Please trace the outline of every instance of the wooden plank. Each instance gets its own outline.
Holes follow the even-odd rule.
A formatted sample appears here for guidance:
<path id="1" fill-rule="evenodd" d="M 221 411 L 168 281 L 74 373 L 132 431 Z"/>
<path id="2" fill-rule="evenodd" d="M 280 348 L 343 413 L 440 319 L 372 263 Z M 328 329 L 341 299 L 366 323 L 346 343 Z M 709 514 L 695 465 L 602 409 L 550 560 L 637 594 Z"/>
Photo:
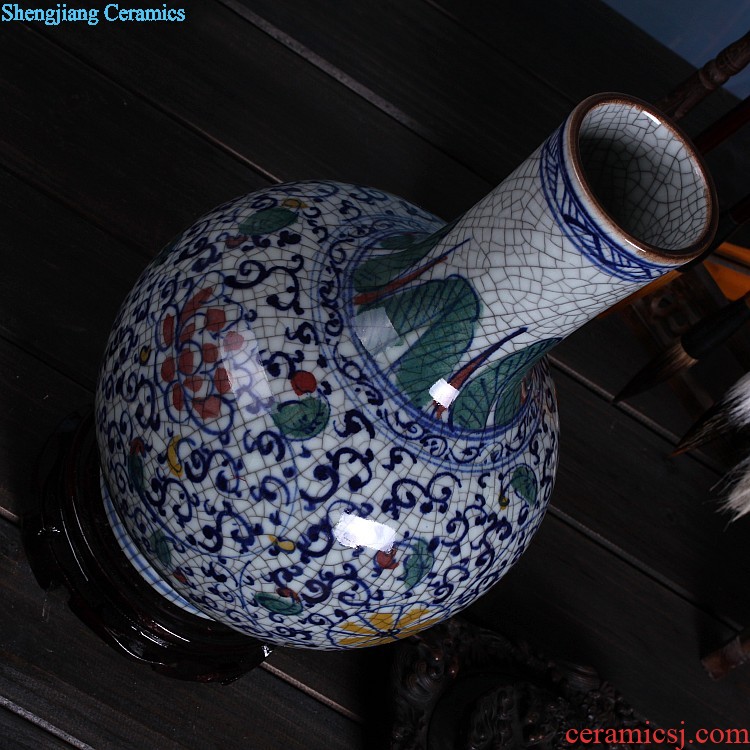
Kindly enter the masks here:
<path id="1" fill-rule="evenodd" d="M 57 369 L 93 392 L 99 364 L 116 311 L 148 261 L 144 255 L 96 226 L 0 167 L 0 232 L 11 251 L 4 256 L 4 272 L 0 280 L 0 334 L 34 357 Z"/>
<path id="2" fill-rule="evenodd" d="M 657 722 L 668 723 L 690 718 L 697 726 L 737 725 L 744 718 L 747 678 L 740 671 L 719 686 L 710 684 L 698 661 L 698 653 L 732 634 L 724 625 L 638 572 L 611 553 L 590 543 L 586 537 L 550 515 L 521 563 L 468 613 L 482 624 L 541 645 L 551 654 L 593 665 L 625 693 L 626 698 Z M 120 742 L 123 736 L 99 733 L 120 731 L 132 741 L 157 742 L 159 747 L 193 746 L 183 733 L 199 736 L 208 721 L 233 723 L 227 716 L 254 695 L 262 701 L 268 727 L 281 720 L 268 712 L 288 713 L 292 704 L 296 718 L 306 702 L 266 683 L 259 670 L 226 688 L 169 682 L 170 706 L 149 706 L 165 680 L 116 656 L 75 620 L 56 591 L 46 595 L 37 589 L 24 563 L 15 533 L 3 524 L 0 551 L 5 606 L 0 641 L 0 694 L 87 742 Z M 387 715 L 387 668 L 393 648 L 339 654 L 279 649 L 268 662 L 290 682 L 302 682 L 308 692 L 318 693 L 346 714 L 370 717 Z M 187 728 L 170 716 L 169 709 L 189 705 L 195 723 Z M 203 703 L 211 703 L 218 717 L 212 719 Z M 251 700 L 243 715 L 259 709 Z M 39 662 L 39 644 L 44 645 L 45 661 Z M 114 711 L 124 711 L 127 717 L 114 720 Z M 665 698 L 663 683 L 674 687 Z M 236 740 L 231 734 L 219 737 L 228 742 Z M 77 652 L 76 665 L 66 656 Z M 339 712 L 324 721 L 340 720 Z"/>
<path id="3" fill-rule="evenodd" d="M 245 164 L 223 152 L 111 82 L 22 25 L 5 23 L 0 30 L 0 95 L 4 103 L 3 127 L 0 133 L 0 164 L 74 209 L 106 231 L 136 246 L 157 249 L 207 210 L 225 200 L 268 184 L 266 179 Z"/>
<path id="4" fill-rule="evenodd" d="M 0 515 L 15 521 L 36 502 L 35 472 L 37 459 L 46 441 L 56 427 L 72 412 L 93 403 L 90 392 L 61 375 L 44 363 L 0 338 L 0 410 L 3 428 L 0 432 Z"/>
<path id="5" fill-rule="evenodd" d="M 187 683 L 159 676 L 149 669 L 124 659 L 95 638 L 69 611 L 60 592 L 44 593 L 36 584 L 24 560 L 16 530 L 4 522 L 0 524 L 0 575 L 4 605 L 0 610 L 0 696 L 92 747 L 191 748 L 202 750 L 207 747 L 237 748 L 251 746 L 295 748 L 323 747 L 344 750 L 363 747 L 362 729 L 354 722 L 259 668 L 229 686 Z"/>
<path id="6" fill-rule="evenodd" d="M 434 0 L 436 4 L 476 37 L 515 60 L 522 61 L 525 68 L 539 77 L 541 81 L 577 101 L 599 91 L 620 91 L 654 101 L 664 96 L 693 72 L 693 67 L 599 0 L 579 0 L 574 4 L 550 0 L 537 3 L 488 2 L 484 0 Z M 736 97 L 720 90 L 683 121 L 690 132 L 696 133 L 736 104 Z"/>
<path id="7" fill-rule="evenodd" d="M 5 747 L 17 750 L 70 750 L 77 747 L 84 750 L 80 744 L 66 742 L 42 728 L 31 719 L 17 713 L 7 706 L 0 703 L 0 736 Z"/>
<path id="8" fill-rule="evenodd" d="M 396 642 L 376 648 L 354 649 L 343 651 L 321 651 L 278 648 L 262 666 L 290 683 L 303 685 L 305 689 L 345 715 L 357 720 L 367 727 L 368 734 L 381 735 L 388 712 L 388 702 L 391 689 L 389 682 L 392 663 L 400 644 Z M 385 747 L 387 743 L 383 742 L 373 747 Z"/>
<path id="9" fill-rule="evenodd" d="M 576 102 L 599 91 L 620 91 L 651 101 L 658 101 L 694 72 L 694 67 L 599 0 L 578 0 L 574 4 L 552 0 L 534 3 L 490 2 L 486 0 L 434 0 L 434 4 L 475 38 L 517 62 L 540 82 Z M 709 155 L 708 162 L 720 189 L 720 201 L 723 207 L 731 206 L 746 194 L 747 155 L 750 135 L 741 132 Z M 696 136 L 739 103 L 737 97 L 722 89 L 713 93 L 679 122 L 691 136 Z M 738 28 L 736 34 L 740 37 L 747 29 Z M 255 0 L 241 0 L 253 4 Z"/>
<path id="10" fill-rule="evenodd" d="M 657 354 L 658 348 L 655 342 L 643 342 L 636 338 L 632 326 L 628 324 L 631 313 L 626 310 L 594 320 L 574 333 L 555 349 L 551 355 L 556 364 L 587 381 L 592 388 L 598 389 L 602 397 L 612 399 L 637 371 Z M 671 436 L 674 442 L 690 425 L 700 412 L 691 411 L 666 384 L 629 399 L 620 407 L 644 415 Z"/>
<path id="11" fill-rule="evenodd" d="M 227 9 L 214 3 L 194 4 L 184 24 L 101 24 L 94 35 L 80 24 L 69 24 L 42 31 L 50 40 L 62 44 L 129 90 L 154 102 L 156 106 L 232 154 L 276 180 L 323 178 L 371 185 L 403 196 L 448 219 L 467 209 L 488 190 L 484 181 L 372 104 L 352 94 L 350 90 Z M 156 165 L 172 163 L 172 171 L 179 171 L 168 190 L 187 189 L 190 180 L 221 184 L 215 169 L 204 173 L 200 158 L 180 142 L 167 142 L 153 146 L 165 149 Z M 56 87 L 96 86 L 94 81 L 79 68 L 65 69 Z M 147 122 L 129 122 L 138 134 L 148 134 L 148 142 L 156 140 Z M 55 53 L 29 42 L 31 48 L 24 53 L 50 56 L 49 69 Z M 15 66 L 12 74 L 27 77 L 29 73 Z M 196 216 L 217 201 L 206 201 Z M 30 89 L 43 84 L 32 81 Z"/>
<path id="12" fill-rule="evenodd" d="M 301 45 L 300 54 L 345 81 L 357 92 L 386 102 L 390 112 L 425 138 L 494 184 L 506 175 L 557 127 L 571 109 L 572 100 L 545 84 L 525 68 L 525 61 L 508 57 L 452 21 L 431 4 L 420 0 L 366 0 L 355 3 L 342 3 L 335 0 L 293 0 L 281 4 L 272 0 L 223 0 L 225 4 L 292 46 Z"/>
<path id="13" fill-rule="evenodd" d="M 650 431 L 603 399 L 595 397 L 583 386 L 557 370 L 555 377 L 559 398 L 561 429 L 560 465 L 552 502 L 554 507 L 632 561 L 688 597 L 700 607 L 741 623 L 750 621 L 750 601 L 743 593 L 746 581 L 750 579 L 750 557 L 746 554 L 750 522 L 742 521 L 728 526 L 726 517 L 719 513 L 712 489 L 719 477 L 689 455 L 670 459 L 671 443 Z"/>
<path id="14" fill-rule="evenodd" d="M 343 4 L 334 0 L 289 0 L 281 4 L 272 0 L 222 0 L 227 6 L 236 8 L 280 38 L 286 37 L 317 65 L 316 56 L 337 75 L 352 80 L 355 91 L 361 88 L 388 102 L 415 129 L 492 182 L 505 175 L 551 132 L 577 101 L 599 91 L 623 91 L 651 100 L 658 99 L 693 71 L 690 65 L 597 0 L 585 0 L 574 7 L 550 0 L 531 5 L 474 0 L 400 1 L 364 0 L 355 4 Z M 713 110 L 727 111 L 737 99 L 722 91 L 687 123 L 695 131 L 713 120 Z"/>

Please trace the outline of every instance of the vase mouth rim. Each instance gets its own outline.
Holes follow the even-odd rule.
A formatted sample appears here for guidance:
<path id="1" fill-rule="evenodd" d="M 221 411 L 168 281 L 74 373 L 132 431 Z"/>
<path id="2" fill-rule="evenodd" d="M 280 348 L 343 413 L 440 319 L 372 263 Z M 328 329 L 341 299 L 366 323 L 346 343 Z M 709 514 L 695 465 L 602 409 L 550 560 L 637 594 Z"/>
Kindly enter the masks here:
<path id="1" fill-rule="evenodd" d="M 582 101 L 572 112 L 565 125 L 565 149 L 578 186 L 589 205 L 597 214 L 603 226 L 647 261 L 659 265 L 674 265 L 676 260 L 681 264 L 697 258 L 709 248 L 715 236 L 718 223 L 718 203 L 712 176 L 703 158 L 686 133 L 669 117 L 652 104 L 631 95 L 613 92 L 607 92 L 593 95 Z M 637 236 L 622 225 L 600 199 L 589 179 L 582 159 L 580 136 L 587 117 L 600 108 L 618 105 L 635 113 L 645 115 L 656 125 L 665 128 L 673 142 L 677 142 L 688 158 L 697 184 L 702 185 L 701 211 L 704 215 L 699 228 L 693 230 L 690 241 L 679 247 L 665 247 Z"/>

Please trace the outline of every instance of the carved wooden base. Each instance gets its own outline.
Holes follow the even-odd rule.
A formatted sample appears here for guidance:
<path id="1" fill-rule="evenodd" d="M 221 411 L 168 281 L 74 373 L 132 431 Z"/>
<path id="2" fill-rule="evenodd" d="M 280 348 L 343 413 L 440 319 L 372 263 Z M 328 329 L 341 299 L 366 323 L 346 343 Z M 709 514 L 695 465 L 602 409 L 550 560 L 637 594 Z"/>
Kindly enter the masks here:
<path id="1" fill-rule="evenodd" d="M 750 664 L 750 629 L 739 634 L 719 648 L 703 656 L 701 662 L 711 678 L 715 680 L 723 679 L 733 669 Z"/>
<path id="2" fill-rule="evenodd" d="M 69 605 L 78 617 L 111 646 L 128 657 L 147 663 L 162 674 L 185 680 L 230 682 L 255 667 L 270 654 L 271 648 L 256 640 L 212 621 L 190 614 L 163 598 L 134 569 L 117 542 L 107 519 L 99 485 L 99 457 L 90 416 L 84 419 L 74 419 L 53 436 L 40 462 L 41 500 L 39 511 L 24 519 L 24 543 L 34 573 L 41 586 L 46 589 L 63 583 L 70 593 Z"/>
<path id="3" fill-rule="evenodd" d="M 455 618 L 403 643 L 397 659 L 394 672 L 395 716 L 391 750 L 489 750 L 535 748 L 541 750 L 579 746 L 566 739 L 566 733 L 595 728 L 645 730 L 650 726 L 635 713 L 612 686 L 601 681 L 593 669 L 542 658 L 492 632 L 474 627 Z M 610 747 L 625 748 L 632 745 L 615 743 Z"/>

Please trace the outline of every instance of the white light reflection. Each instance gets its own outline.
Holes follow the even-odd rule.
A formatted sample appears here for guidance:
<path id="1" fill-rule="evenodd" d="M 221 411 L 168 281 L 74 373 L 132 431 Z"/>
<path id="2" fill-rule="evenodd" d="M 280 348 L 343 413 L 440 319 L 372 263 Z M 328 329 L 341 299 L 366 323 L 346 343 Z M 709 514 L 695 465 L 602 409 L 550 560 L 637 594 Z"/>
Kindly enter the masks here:
<path id="1" fill-rule="evenodd" d="M 241 409 L 247 407 L 254 411 L 270 408 L 273 401 L 273 395 L 266 371 L 260 360 L 259 345 L 255 335 L 250 328 L 243 326 L 225 333 L 220 340 L 221 363 L 226 372 L 229 387 L 234 394 Z"/>
<path id="2" fill-rule="evenodd" d="M 350 514 L 343 514 L 333 530 L 334 537 L 342 545 L 348 547 L 356 547 L 361 546 L 384 552 L 388 552 L 392 549 L 396 534 L 396 530 L 385 524 Z"/>
<path id="3" fill-rule="evenodd" d="M 374 308 L 359 313 L 354 317 L 352 325 L 356 334 L 367 351 L 374 355 L 382 351 L 398 340 L 399 336 L 383 308 Z"/>
<path id="4" fill-rule="evenodd" d="M 450 385 L 445 379 L 441 378 L 429 389 L 429 393 L 433 400 L 445 408 L 449 407 L 459 394 L 459 390 Z"/>

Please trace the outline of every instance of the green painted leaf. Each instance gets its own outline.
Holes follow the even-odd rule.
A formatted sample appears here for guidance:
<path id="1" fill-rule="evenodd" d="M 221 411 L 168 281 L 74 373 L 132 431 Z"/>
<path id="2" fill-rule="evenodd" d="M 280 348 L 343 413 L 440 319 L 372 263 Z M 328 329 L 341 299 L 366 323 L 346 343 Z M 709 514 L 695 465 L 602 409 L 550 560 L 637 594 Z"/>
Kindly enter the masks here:
<path id="1" fill-rule="evenodd" d="M 385 238 L 379 243 L 379 247 L 390 250 L 405 249 L 415 244 L 421 235 L 410 233 L 405 233 L 401 234 L 396 234 Z"/>
<path id="2" fill-rule="evenodd" d="M 273 594 L 260 592 L 254 595 L 256 603 L 272 612 L 284 615 L 297 615 L 301 613 L 303 609 L 302 604 L 292 597 L 283 597 Z"/>
<path id="3" fill-rule="evenodd" d="M 239 232 L 246 235 L 251 235 L 270 234 L 288 226 L 294 222 L 297 218 L 297 213 L 285 208 L 276 207 L 259 211 L 245 219 L 239 226 Z"/>
<path id="4" fill-rule="evenodd" d="M 402 250 L 388 255 L 377 255 L 362 263 L 355 271 L 352 276 L 352 281 L 355 291 L 361 293 L 373 291 L 385 286 L 403 272 L 423 259 L 456 224 L 457 220 L 447 224 L 435 232 L 420 239 L 413 235 L 401 234 L 388 237 L 381 241 L 380 246 L 385 249 L 394 250 Z"/>
<path id="5" fill-rule="evenodd" d="M 464 428 L 477 430 L 482 429 L 486 426 L 491 408 L 501 390 L 507 389 L 511 395 L 510 383 L 507 379 L 509 372 L 512 372 L 511 355 L 488 368 L 463 387 L 451 407 L 451 419 L 454 424 Z M 505 401 L 501 397 L 500 402 Z"/>
<path id="6" fill-rule="evenodd" d="M 171 553 L 169 544 L 165 535 L 161 530 L 156 530 L 152 535 L 149 541 L 151 547 L 155 552 L 158 559 L 166 568 L 171 568 Z"/>
<path id="7" fill-rule="evenodd" d="M 468 281 L 458 276 L 451 276 L 446 279 L 431 281 L 390 296 L 371 307 L 383 307 L 388 317 L 398 334 L 402 336 L 412 331 L 425 330 L 414 344 L 394 365 L 398 384 L 413 404 L 421 407 L 430 401 L 429 389 L 439 376 L 448 376 L 472 341 L 475 325 L 480 313 L 479 299 Z"/>
<path id="8" fill-rule="evenodd" d="M 538 486 L 535 475 L 531 468 L 525 465 L 521 465 L 515 470 L 511 479 L 511 485 L 522 498 L 531 506 L 535 506 L 537 502 Z"/>
<path id="9" fill-rule="evenodd" d="M 432 248 L 434 244 L 423 241 L 414 244 L 409 248 L 390 255 L 373 257 L 359 266 L 352 275 L 353 288 L 360 293 L 373 291 L 385 286 L 402 272 L 424 257 Z"/>
<path id="10" fill-rule="evenodd" d="M 280 403 L 272 414 L 274 422 L 281 432 L 286 436 L 293 439 L 305 439 L 315 436 L 323 430 L 328 422 L 330 414 L 330 408 L 326 400 L 313 397 L 308 397 L 298 400 L 292 400 Z"/>
<path id="11" fill-rule="evenodd" d="M 430 571 L 434 563 L 434 555 L 429 549 L 428 543 L 422 539 L 415 539 L 411 546 L 411 551 L 404 561 L 404 574 L 401 578 L 404 582 L 406 590 L 408 591 L 415 587 Z"/>
<path id="12" fill-rule="evenodd" d="M 454 424 L 469 429 L 483 429 L 487 424 L 493 404 L 495 404 L 494 423 L 499 426 L 509 423 L 515 416 L 521 404 L 520 385 L 527 372 L 560 339 L 554 338 L 537 342 L 504 358 L 486 369 L 462 388 L 451 408 L 451 418 Z"/>
<path id="13" fill-rule="evenodd" d="M 511 423 L 519 411 L 522 405 L 522 384 L 525 374 L 525 372 L 510 379 L 502 389 L 496 402 L 494 414 L 494 426 L 502 426 Z"/>

